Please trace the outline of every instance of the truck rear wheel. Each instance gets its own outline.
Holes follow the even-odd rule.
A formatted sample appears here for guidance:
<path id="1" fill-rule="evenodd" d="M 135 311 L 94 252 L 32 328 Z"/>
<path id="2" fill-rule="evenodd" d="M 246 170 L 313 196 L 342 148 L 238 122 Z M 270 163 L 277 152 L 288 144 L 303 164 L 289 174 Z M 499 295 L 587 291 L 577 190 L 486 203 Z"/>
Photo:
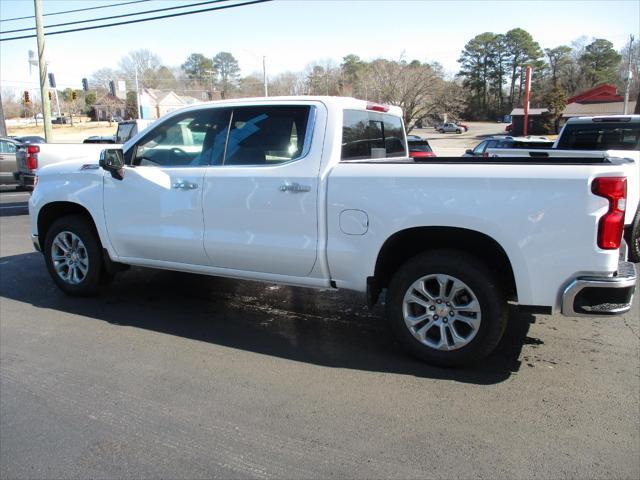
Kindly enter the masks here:
<path id="1" fill-rule="evenodd" d="M 44 246 L 45 261 L 50 275 L 59 288 L 69 295 L 84 296 L 94 294 L 98 291 L 103 273 L 103 263 L 100 242 L 94 228 L 83 215 L 72 215 L 61 218 L 54 222 L 47 233 Z"/>
<path id="2" fill-rule="evenodd" d="M 495 278 L 483 263 L 464 252 L 443 249 L 424 253 L 409 260 L 396 272 L 389 287 L 386 307 L 388 320 L 397 339 L 413 355 L 429 363 L 444 366 L 464 365 L 480 360 L 492 352 L 503 335 L 507 320 L 507 301 Z"/>

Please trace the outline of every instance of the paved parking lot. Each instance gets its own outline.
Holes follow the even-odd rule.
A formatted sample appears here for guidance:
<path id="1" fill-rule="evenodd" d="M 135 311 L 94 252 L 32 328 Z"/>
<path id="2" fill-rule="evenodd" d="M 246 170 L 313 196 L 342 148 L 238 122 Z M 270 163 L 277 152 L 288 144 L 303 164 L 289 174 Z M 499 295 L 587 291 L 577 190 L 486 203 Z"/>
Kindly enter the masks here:
<path id="1" fill-rule="evenodd" d="M 637 300 L 633 310 L 620 319 L 579 319 L 513 313 L 504 341 L 490 359 L 472 368 L 452 370 L 431 367 L 406 357 L 392 340 L 382 318 L 382 309 L 367 310 L 361 296 L 343 292 L 315 291 L 136 268 L 122 274 L 99 298 L 68 298 L 56 289 L 46 272 L 41 256 L 30 248 L 24 192 L 0 191 L 0 478 L 95 478 L 99 477 L 230 478 L 638 478 L 640 474 L 640 310 Z"/>

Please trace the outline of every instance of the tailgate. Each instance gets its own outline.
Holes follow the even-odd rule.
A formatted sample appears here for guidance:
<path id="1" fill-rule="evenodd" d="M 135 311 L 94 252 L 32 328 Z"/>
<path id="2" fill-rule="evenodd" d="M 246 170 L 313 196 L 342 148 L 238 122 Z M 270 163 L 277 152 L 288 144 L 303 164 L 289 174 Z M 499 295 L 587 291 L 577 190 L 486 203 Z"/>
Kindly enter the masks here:
<path id="1" fill-rule="evenodd" d="M 22 173 L 33 173 L 32 170 L 27 169 L 26 164 L 26 155 L 27 157 L 26 148 L 26 144 L 18 148 L 16 152 L 16 156 L 17 170 Z"/>

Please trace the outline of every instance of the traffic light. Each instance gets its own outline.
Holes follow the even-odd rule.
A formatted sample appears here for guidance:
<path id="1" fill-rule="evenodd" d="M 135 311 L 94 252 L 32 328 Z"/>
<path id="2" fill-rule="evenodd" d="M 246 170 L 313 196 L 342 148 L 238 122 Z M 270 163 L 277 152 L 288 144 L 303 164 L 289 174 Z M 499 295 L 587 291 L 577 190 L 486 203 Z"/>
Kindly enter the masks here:
<path id="1" fill-rule="evenodd" d="M 25 90 L 23 93 L 23 102 L 26 104 L 30 103 L 30 97 L 29 92 Z"/>
<path id="2" fill-rule="evenodd" d="M 48 76 L 49 82 L 49 86 L 52 88 L 56 88 L 56 86 L 55 77 L 53 73 L 49 73 Z"/>
<path id="3" fill-rule="evenodd" d="M 71 93 L 71 97 L 74 102 L 77 98 L 77 93 L 76 91 L 72 91 Z"/>
<path id="4" fill-rule="evenodd" d="M 87 78 L 82 78 L 82 87 L 85 92 L 87 92 L 89 89 L 88 81 Z"/>
<path id="5" fill-rule="evenodd" d="M 115 84 L 113 80 L 110 80 L 109 83 L 109 89 L 110 93 L 112 96 L 116 96 L 116 93 Z"/>

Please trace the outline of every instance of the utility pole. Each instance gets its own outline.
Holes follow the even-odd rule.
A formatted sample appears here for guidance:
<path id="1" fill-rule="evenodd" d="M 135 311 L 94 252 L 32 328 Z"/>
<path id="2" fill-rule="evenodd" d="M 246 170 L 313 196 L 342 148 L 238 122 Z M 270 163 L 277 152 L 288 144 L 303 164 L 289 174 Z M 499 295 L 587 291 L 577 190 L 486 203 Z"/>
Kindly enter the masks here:
<path id="1" fill-rule="evenodd" d="M 7 132 L 4 114 L 2 103 L 1 93 L 0 95 L 0 137 L 5 137 L 7 136 Z"/>
<path id="2" fill-rule="evenodd" d="M 140 104 L 139 84 L 138 79 L 138 75 L 137 66 L 135 69 L 135 84 L 136 92 L 137 114 L 137 118 L 140 119 L 142 118 L 142 107 Z"/>
<path id="3" fill-rule="evenodd" d="M 264 91 L 264 96 L 267 97 L 268 97 L 268 86 L 267 82 L 266 63 L 266 56 L 263 56 L 263 71 Z"/>
<path id="4" fill-rule="evenodd" d="M 630 35 L 629 51 L 628 60 L 628 64 L 625 82 L 625 86 L 624 107 L 623 114 L 628 114 L 629 93 L 630 89 L 631 79 L 632 74 L 631 71 L 631 65 L 633 48 L 634 36 Z"/>
<path id="5" fill-rule="evenodd" d="M 528 134 L 529 106 L 530 102 L 531 76 L 532 78 L 532 67 L 529 65 L 527 65 L 525 71 L 525 80 L 524 107 L 524 127 L 523 136 L 527 136 Z"/>
<path id="6" fill-rule="evenodd" d="M 38 57 L 40 80 L 40 88 L 43 111 L 44 129 L 44 134 L 46 142 L 51 142 L 53 139 L 51 121 L 49 94 L 49 90 L 47 82 L 47 68 L 44 51 L 45 49 L 45 44 L 41 6 L 41 0 L 34 0 L 34 5 L 37 35 Z"/>

